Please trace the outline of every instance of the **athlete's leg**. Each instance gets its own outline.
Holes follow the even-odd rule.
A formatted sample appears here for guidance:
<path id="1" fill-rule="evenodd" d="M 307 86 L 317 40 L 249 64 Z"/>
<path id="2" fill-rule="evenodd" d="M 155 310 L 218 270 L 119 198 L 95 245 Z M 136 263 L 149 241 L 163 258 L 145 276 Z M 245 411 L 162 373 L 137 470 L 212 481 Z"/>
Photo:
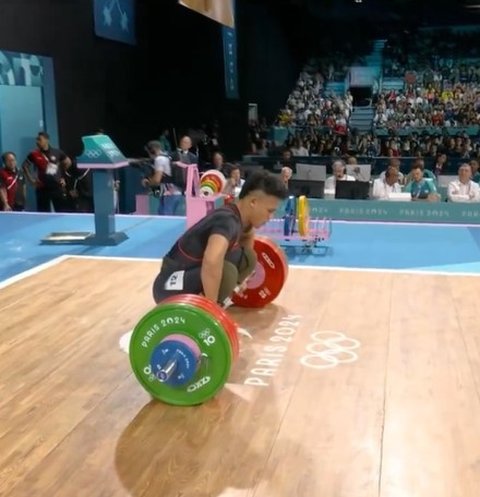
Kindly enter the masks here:
<path id="1" fill-rule="evenodd" d="M 174 261 L 164 258 L 161 270 L 154 283 L 153 288 L 153 294 L 154 300 L 158 303 L 166 298 L 174 295 L 190 293 L 191 294 L 203 294 L 203 288 L 201 278 L 201 265 L 187 269 L 181 269 Z M 257 258 L 255 252 L 250 249 L 243 249 L 239 248 L 227 254 L 223 267 L 222 277 L 219 290 L 218 302 L 223 303 L 227 298 L 231 296 L 235 288 L 247 278 L 252 273 L 255 268 Z"/>
<path id="2" fill-rule="evenodd" d="M 182 269 L 174 262 L 164 257 L 160 273 L 156 278 L 153 285 L 153 296 L 156 304 L 168 297 L 180 294 L 201 294 L 203 290 L 201 280 L 201 267 L 198 266 L 187 269 Z"/>
<path id="3" fill-rule="evenodd" d="M 255 251 L 249 248 L 239 248 L 227 254 L 226 260 L 234 264 L 238 271 L 238 279 L 237 284 L 241 283 L 249 276 L 250 276 L 255 269 L 257 261 L 257 256 Z"/>

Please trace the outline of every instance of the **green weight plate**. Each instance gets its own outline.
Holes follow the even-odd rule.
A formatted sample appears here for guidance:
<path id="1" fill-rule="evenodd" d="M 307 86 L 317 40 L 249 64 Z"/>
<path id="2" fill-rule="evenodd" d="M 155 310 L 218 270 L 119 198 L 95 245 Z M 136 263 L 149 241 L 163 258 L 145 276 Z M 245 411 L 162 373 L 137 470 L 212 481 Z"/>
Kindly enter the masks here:
<path id="1" fill-rule="evenodd" d="M 212 398 L 225 384 L 229 376 L 232 363 L 232 348 L 228 337 L 218 320 L 209 313 L 193 305 L 184 303 L 172 303 L 158 306 L 143 317 L 133 331 L 130 346 L 130 362 L 135 375 L 140 384 L 155 398 L 166 403 L 183 406 L 200 404 Z M 159 381 L 153 374 L 150 359 L 155 348 L 167 335 L 182 334 L 191 338 L 196 341 L 202 353 L 206 355 L 201 361 L 197 373 L 191 382 L 181 387 L 173 387 Z"/>

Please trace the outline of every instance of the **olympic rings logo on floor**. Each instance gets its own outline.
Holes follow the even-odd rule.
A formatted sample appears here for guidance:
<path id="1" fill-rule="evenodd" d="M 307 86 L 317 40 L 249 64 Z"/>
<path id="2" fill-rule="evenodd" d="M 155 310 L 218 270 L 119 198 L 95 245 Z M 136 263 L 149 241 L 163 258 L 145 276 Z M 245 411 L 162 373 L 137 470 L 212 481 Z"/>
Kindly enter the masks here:
<path id="1" fill-rule="evenodd" d="M 333 331 L 323 331 L 321 332 L 316 332 L 311 335 L 313 342 L 306 347 L 308 354 L 303 356 L 300 360 L 301 364 L 307 367 L 315 369 L 324 369 L 333 368 L 341 364 L 345 364 L 354 362 L 359 359 L 355 350 L 359 348 L 361 344 L 359 341 L 348 337 L 344 333 Z"/>

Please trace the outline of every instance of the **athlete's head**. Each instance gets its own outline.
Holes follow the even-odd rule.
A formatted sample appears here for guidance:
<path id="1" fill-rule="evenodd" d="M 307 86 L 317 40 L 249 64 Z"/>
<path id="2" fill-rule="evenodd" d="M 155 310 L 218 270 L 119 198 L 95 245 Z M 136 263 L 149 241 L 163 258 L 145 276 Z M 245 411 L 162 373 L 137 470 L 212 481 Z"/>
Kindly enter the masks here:
<path id="1" fill-rule="evenodd" d="M 239 207 L 247 222 L 257 229 L 268 221 L 273 215 L 277 209 L 281 200 L 283 200 L 288 196 L 288 192 L 280 176 L 272 174 L 266 171 L 259 171 L 249 175 L 245 182 L 239 195 Z"/>

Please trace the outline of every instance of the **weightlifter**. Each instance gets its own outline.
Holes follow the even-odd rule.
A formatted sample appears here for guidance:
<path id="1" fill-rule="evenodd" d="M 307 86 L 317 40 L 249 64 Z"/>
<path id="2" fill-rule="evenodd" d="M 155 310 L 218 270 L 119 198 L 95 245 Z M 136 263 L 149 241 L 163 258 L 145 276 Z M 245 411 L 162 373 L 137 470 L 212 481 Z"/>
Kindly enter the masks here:
<path id="1" fill-rule="evenodd" d="M 237 286 L 242 284 L 253 271 L 256 264 L 256 255 L 253 249 L 255 230 L 267 222 L 276 211 L 281 200 L 287 198 L 287 190 L 280 177 L 264 171 L 251 174 L 244 183 L 237 202 L 216 209 L 187 230 L 176 242 L 163 259 L 163 264 L 153 286 L 153 295 L 156 303 L 176 294 L 188 293 L 202 295 L 220 304 L 230 297 Z"/>

